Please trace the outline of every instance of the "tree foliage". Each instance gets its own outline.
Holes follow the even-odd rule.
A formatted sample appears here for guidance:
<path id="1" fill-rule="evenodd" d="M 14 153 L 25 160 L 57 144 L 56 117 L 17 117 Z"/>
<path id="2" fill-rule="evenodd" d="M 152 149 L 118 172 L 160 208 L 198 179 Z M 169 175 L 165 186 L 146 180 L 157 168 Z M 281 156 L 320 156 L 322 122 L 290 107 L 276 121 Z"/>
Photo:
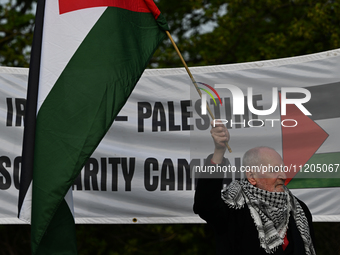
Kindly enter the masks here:
<path id="1" fill-rule="evenodd" d="M 162 225 L 77 225 L 77 238 L 79 255 L 133 255 L 139 254 L 156 255 L 171 255 L 175 254 L 180 255 L 215 255 L 213 234 L 207 225 L 198 224 L 179 224 L 175 225 L 167 224 Z"/>
<path id="2" fill-rule="evenodd" d="M 213 232 L 206 224 L 180 224 L 146 225 L 142 224 L 132 225 L 128 224 L 122 225 L 117 224 L 113 225 L 108 224 L 94 225 L 76 225 L 78 252 L 79 255 L 173 255 L 216 255 Z M 30 254 L 30 225 L 0 225 L 0 255 L 25 255 Z M 327 222 L 329 223 L 313 223 L 315 231 L 317 255 L 340 255 L 340 249 L 339 239 L 340 231 L 340 223 Z"/>
<path id="3" fill-rule="evenodd" d="M 182 52 L 189 66 L 225 64 L 289 57 L 319 52 L 340 47 L 340 1 L 286 0 L 205 0 L 175 1 L 158 0 L 158 6 L 168 21 L 172 33 L 177 40 L 178 46 Z M 161 67 L 172 67 L 181 66 L 178 58 L 173 51 L 167 40 L 157 53 L 153 61 Z M 206 31 L 207 24 L 210 24 L 211 31 Z"/>
<path id="4" fill-rule="evenodd" d="M 232 0 L 225 1 L 219 0 L 194 0 L 180 1 L 154 0 L 169 23 L 170 31 L 178 45 L 189 66 L 225 64 L 296 56 L 333 49 L 340 47 L 340 5 L 339 1 L 326 0 L 322 1 L 308 0 Z M 5 4 L 0 4 L 0 64 L 8 66 L 28 66 L 30 47 L 32 40 L 33 22 L 34 16 L 32 12 L 34 0 L 8 0 Z M 182 67 L 181 63 L 168 38 L 163 43 L 151 60 L 150 67 Z"/>
<path id="5" fill-rule="evenodd" d="M 30 55 L 30 46 L 32 43 L 34 23 L 33 5 L 31 0 L 30 1 L 26 0 L 9 0 L 0 5 L 0 65 L 22 67 L 28 67 Z"/>

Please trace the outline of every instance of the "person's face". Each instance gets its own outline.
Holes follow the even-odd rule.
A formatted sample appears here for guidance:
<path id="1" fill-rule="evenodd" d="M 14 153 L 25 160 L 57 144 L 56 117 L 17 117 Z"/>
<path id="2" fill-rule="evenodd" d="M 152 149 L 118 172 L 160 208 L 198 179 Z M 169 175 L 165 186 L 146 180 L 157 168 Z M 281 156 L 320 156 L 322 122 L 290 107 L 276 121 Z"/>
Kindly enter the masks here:
<path id="1" fill-rule="evenodd" d="M 263 171 L 257 172 L 253 174 L 253 181 L 249 180 L 253 185 L 261 189 L 271 192 L 284 192 L 284 185 L 286 178 L 286 174 L 282 171 L 275 171 L 273 170 L 278 169 L 282 170 L 283 163 L 280 155 L 276 152 L 272 150 L 267 149 L 263 149 L 263 155 L 262 161 L 264 166 L 267 166 L 267 171 L 265 171 L 265 168 L 262 168 Z"/>
<path id="2" fill-rule="evenodd" d="M 256 182 L 255 186 L 261 189 L 271 192 L 284 192 L 284 185 L 286 177 L 284 173 L 277 173 L 273 172 L 275 173 L 270 173 L 260 174 L 263 176 L 256 178 Z"/>

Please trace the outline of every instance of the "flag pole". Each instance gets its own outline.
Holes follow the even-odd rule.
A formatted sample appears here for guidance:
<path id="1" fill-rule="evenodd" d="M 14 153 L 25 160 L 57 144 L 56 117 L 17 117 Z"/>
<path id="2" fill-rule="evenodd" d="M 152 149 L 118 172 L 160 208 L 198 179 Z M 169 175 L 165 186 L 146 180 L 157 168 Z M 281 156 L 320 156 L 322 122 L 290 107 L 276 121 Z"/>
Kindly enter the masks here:
<path id="1" fill-rule="evenodd" d="M 181 60 L 188 74 L 196 89 L 200 97 L 202 98 L 202 94 L 200 90 L 197 85 L 197 84 L 188 67 L 177 46 L 172 37 L 169 31 L 165 31 L 175 49 Z M 214 120 L 215 118 L 207 102 L 207 109 L 212 119 Z M 226 141 L 226 145 L 227 147 L 229 152 L 231 153 L 232 151 L 230 147 Z"/>

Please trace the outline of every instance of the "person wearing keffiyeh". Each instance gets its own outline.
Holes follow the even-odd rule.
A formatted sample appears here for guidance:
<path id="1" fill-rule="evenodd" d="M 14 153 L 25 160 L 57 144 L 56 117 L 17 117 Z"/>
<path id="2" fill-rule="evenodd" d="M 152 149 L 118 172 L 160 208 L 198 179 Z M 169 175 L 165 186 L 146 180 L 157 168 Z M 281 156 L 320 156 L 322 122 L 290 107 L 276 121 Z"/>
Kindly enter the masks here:
<path id="1" fill-rule="evenodd" d="M 314 240 L 314 234 L 311 214 L 307 206 L 300 200 L 294 196 L 284 184 L 286 177 L 283 171 L 273 172 L 253 171 L 246 172 L 246 179 L 239 181 L 234 181 L 222 189 L 223 177 L 206 179 L 199 178 L 196 189 L 194 208 L 194 212 L 198 214 L 214 229 L 216 240 L 217 254 L 244 255 L 254 254 L 259 255 L 263 254 L 288 255 L 315 255 Z M 268 147 L 256 147 L 246 152 L 243 158 L 243 166 L 250 166 L 257 166 L 259 170 L 263 166 L 283 166 L 282 157 L 273 149 Z M 224 155 L 226 149 L 225 142 L 229 141 L 229 133 L 225 126 L 221 124 L 212 128 L 211 132 L 215 145 L 214 153 L 207 158 L 206 165 L 210 166 L 227 164 Z"/>

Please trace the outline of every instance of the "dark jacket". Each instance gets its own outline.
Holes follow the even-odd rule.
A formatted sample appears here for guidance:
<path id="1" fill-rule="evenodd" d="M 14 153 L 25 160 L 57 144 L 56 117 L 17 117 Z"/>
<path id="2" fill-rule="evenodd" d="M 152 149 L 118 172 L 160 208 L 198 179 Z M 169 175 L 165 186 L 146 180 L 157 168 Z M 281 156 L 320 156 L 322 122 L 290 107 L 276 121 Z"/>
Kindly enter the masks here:
<path id="1" fill-rule="evenodd" d="M 223 179 L 200 179 L 198 181 L 195 195 L 194 212 L 207 222 L 214 229 L 216 240 L 217 254 L 240 255 L 268 255 L 262 247 L 261 249 L 256 227 L 247 205 L 240 209 L 233 209 L 228 207 L 221 198 L 221 192 Z M 293 217 L 291 214 L 289 221 L 287 236 L 289 244 L 284 252 L 280 245 L 276 250 L 274 255 L 301 255 L 305 254 L 304 244 Z M 314 234 L 311 214 L 308 208 L 302 201 L 298 200 L 302 207 L 307 218 L 314 247 L 315 247 Z M 208 157 L 207 162 L 210 162 L 211 157 Z"/>

